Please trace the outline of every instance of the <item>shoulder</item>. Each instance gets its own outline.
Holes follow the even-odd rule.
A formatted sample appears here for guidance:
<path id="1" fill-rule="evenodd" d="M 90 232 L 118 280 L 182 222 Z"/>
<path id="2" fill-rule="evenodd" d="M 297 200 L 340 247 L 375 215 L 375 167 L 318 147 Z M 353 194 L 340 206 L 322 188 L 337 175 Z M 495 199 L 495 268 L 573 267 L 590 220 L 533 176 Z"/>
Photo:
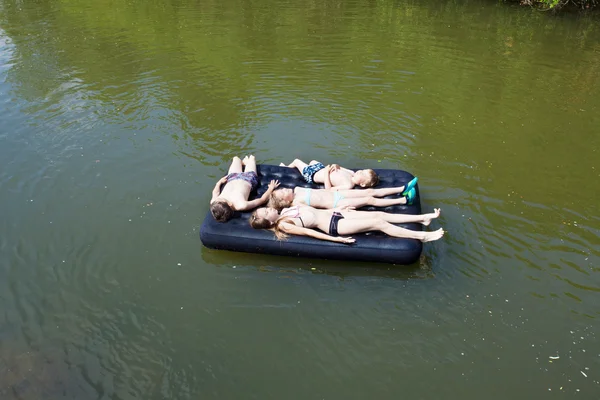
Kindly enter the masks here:
<path id="1" fill-rule="evenodd" d="M 279 226 L 280 230 L 284 231 L 285 232 L 291 232 L 297 227 L 292 219 L 285 219 L 280 222 L 278 226 Z"/>
<path id="2" fill-rule="evenodd" d="M 245 209 L 248 205 L 249 202 L 247 201 L 235 201 L 230 204 L 234 210 L 245 210 Z"/>

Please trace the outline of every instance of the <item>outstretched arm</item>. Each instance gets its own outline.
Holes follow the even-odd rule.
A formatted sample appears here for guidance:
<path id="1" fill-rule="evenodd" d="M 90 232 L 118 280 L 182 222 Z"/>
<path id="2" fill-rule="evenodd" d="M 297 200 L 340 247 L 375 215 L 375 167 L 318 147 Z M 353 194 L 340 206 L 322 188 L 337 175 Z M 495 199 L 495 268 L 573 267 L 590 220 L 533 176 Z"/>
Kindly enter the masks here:
<path id="1" fill-rule="evenodd" d="M 246 202 L 245 206 L 239 209 L 239 211 L 245 211 L 253 209 L 260 206 L 264 204 L 268 201 L 270 196 L 274 189 L 279 186 L 279 181 L 273 179 L 268 186 L 267 190 L 260 198 L 250 201 Z"/>
<path id="2" fill-rule="evenodd" d="M 335 237 L 324 233 L 319 232 L 315 230 L 297 226 L 291 223 L 282 223 L 281 228 L 285 233 L 294 235 L 307 236 L 315 238 L 320 240 L 324 240 L 341 243 L 354 243 L 355 239 L 348 237 L 343 237 L 339 236 Z"/>
<path id="3" fill-rule="evenodd" d="M 217 182 L 212 192 L 212 196 L 211 201 L 212 202 L 218 197 L 221 191 L 221 185 L 227 182 L 227 176 L 226 176 L 217 181 Z"/>

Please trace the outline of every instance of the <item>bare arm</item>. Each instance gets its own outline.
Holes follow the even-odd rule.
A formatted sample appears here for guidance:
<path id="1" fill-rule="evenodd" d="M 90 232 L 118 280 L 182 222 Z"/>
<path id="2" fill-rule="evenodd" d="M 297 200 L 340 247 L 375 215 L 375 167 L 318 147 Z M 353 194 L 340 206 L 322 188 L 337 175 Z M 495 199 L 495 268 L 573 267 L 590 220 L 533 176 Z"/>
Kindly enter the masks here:
<path id="1" fill-rule="evenodd" d="M 320 240 L 324 240 L 341 243 L 354 243 L 355 239 L 348 237 L 343 237 L 339 236 L 335 237 L 324 233 L 319 232 L 315 230 L 297 226 L 292 223 L 286 222 L 281 224 L 282 230 L 286 233 L 294 235 L 307 236 L 315 238 Z"/>
<path id="2" fill-rule="evenodd" d="M 331 181 L 330 178 L 330 174 L 332 171 L 332 167 L 328 165 L 327 167 L 326 165 L 326 172 L 324 180 L 325 189 L 331 189 L 332 187 Z"/>
<path id="3" fill-rule="evenodd" d="M 221 189 L 221 185 L 227 182 L 227 178 L 226 176 L 217 181 L 217 182 L 212 192 L 212 196 L 211 201 L 212 202 L 220 195 Z"/>
<path id="4" fill-rule="evenodd" d="M 262 205 L 268 202 L 270 194 L 269 190 L 268 192 L 267 190 L 260 198 L 250 201 L 246 202 L 245 206 L 240 208 L 239 211 L 245 211 L 253 209 Z"/>
<path id="5" fill-rule="evenodd" d="M 348 190 L 353 188 L 353 185 L 350 183 L 346 183 L 342 185 L 336 186 L 332 186 L 330 175 L 332 172 L 339 171 L 343 170 L 352 173 L 354 172 L 341 167 L 337 164 L 333 164 L 327 167 L 327 173 L 325 177 L 325 189 L 336 191 L 341 190 Z"/>
<path id="6" fill-rule="evenodd" d="M 260 198 L 250 201 L 246 202 L 245 206 L 238 209 L 240 211 L 245 211 L 253 209 L 264 204 L 268 201 L 270 196 L 274 189 L 279 186 L 279 182 L 275 180 L 272 180 L 269 185 L 267 190 Z"/>

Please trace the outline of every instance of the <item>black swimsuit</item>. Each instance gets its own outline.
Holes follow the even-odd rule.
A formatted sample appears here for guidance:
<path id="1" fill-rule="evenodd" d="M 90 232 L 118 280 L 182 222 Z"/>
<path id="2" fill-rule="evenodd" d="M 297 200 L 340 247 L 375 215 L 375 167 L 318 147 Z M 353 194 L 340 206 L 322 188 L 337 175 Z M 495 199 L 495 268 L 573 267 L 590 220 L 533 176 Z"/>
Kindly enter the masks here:
<path id="1" fill-rule="evenodd" d="M 342 214 L 338 212 L 333 212 L 330 222 L 329 229 L 329 234 L 332 236 L 338 236 L 338 221 L 344 218 Z"/>

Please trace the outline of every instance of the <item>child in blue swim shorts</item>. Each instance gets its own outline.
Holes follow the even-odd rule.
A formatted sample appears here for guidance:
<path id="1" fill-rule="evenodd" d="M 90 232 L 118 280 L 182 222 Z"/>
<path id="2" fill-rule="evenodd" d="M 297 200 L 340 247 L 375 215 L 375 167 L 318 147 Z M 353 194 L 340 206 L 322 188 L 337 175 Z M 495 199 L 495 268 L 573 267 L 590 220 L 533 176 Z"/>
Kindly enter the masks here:
<path id="1" fill-rule="evenodd" d="M 368 188 L 376 186 L 379 182 L 379 178 L 373 169 L 367 169 L 354 171 L 341 167 L 337 164 L 325 166 L 321 162 L 314 160 L 307 164 L 300 159 L 296 159 L 288 165 L 282 163 L 279 165 L 297 169 L 308 183 L 324 184 L 326 189 L 341 190 L 353 189 L 356 185 L 362 188 Z"/>

